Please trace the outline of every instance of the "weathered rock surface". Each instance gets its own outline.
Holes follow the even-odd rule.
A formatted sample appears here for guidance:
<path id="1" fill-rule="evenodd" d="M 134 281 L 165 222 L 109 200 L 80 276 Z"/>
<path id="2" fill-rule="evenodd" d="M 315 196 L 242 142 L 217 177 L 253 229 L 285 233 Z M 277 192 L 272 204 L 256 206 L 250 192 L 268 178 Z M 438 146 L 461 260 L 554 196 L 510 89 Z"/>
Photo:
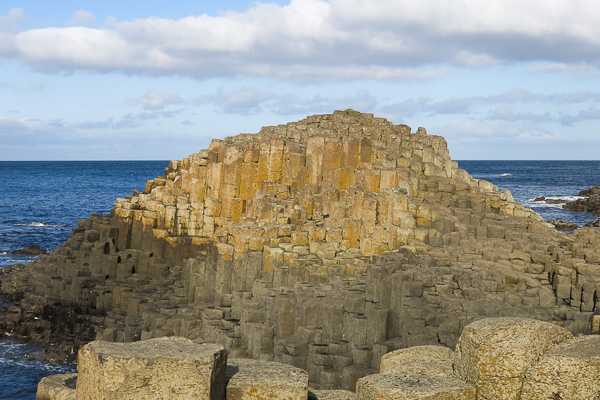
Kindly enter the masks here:
<path id="1" fill-rule="evenodd" d="M 315 390 L 313 391 L 309 391 L 308 400 L 359 400 L 359 398 L 354 392 L 342 390 Z"/>
<path id="2" fill-rule="evenodd" d="M 551 399 L 573 400 L 600 399 L 600 335 L 579 337 L 560 344 L 551 349 L 540 358 L 539 362 L 528 370 L 524 382 L 521 396 L 521 400 Z"/>
<path id="3" fill-rule="evenodd" d="M 314 115 L 301 121 L 214 141 L 208 148 L 169 165 L 163 176 L 148 182 L 144 190 L 117 201 L 110 215 L 94 215 L 80 222 L 65 245 L 27 265 L 16 265 L 1 274 L 3 295 L 20 297 L 21 316 L 42 314 L 44 306 L 78 308 L 93 325 L 96 339 L 125 342 L 175 335 L 222 345 L 234 356 L 281 362 L 307 370 L 313 389 L 353 389 L 358 378 L 377 372 L 382 355 L 390 351 L 417 345 L 442 345 L 453 349 L 465 325 L 482 318 L 520 316 L 551 322 L 577 334 L 590 331 L 590 318 L 600 307 L 600 231 L 586 227 L 569 234 L 558 232 L 533 211 L 516 203 L 508 190 L 499 191 L 492 183 L 472 177 L 450 158 L 445 139 L 379 118 L 349 110 L 328 115 Z"/>
<path id="4" fill-rule="evenodd" d="M 456 349 L 454 368 L 455 375 L 463 380 L 476 386 L 478 399 L 513 399 L 518 400 L 526 373 L 533 364 L 545 353 L 548 348 L 572 338 L 572 334 L 565 329 L 550 323 L 519 318 L 495 318 L 482 320 L 471 324 L 465 328 Z"/>
<path id="5" fill-rule="evenodd" d="M 388 372 L 368 376 L 359 380 L 357 384 L 357 394 L 361 400 L 377 400 L 381 399 L 398 400 L 419 400 L 423 399 L 440 400 L 476 400 L 476 391 L 474 386 L 466 383 L 451 375 L 446 375 L 400 374 L 393 371 Z"/>
<path id="6" fill-rule="evenodd" d="M 95 341 L 88 344 L 81 349 L 78 356 L 78 375 L 76 391 L 78 400 L 115 399 L 129 400 L 136 399 L 152 400 L 181 398 L 192 399 L 220 400 L 224 398 L 225 392 L 227 355 L 222 347 L 214 344 L 196 344 L 188 339 L 177 337 L 170 338 L 166 337 L 128 344 Z"/>
<path id="7" fill-rule="evenodd" d="M 275 362 L 246 359 L 230 359 L 227 368 L 227 400 L 277 399 L 288 400 L 306 400 L 308 396 L 308 375 L 305 371 L 295 367 Z"/>
<path id="8" fill-rule="evenodd" d="M 396 373 L 411 374 L 449 374 L 453 372 L 454 354 L 452 350 L 446 347 L 428 345 L 430 346 L 417 346 L 398 350 L 387 353 L 381 358 L 380 372 L 386 372 L 394 369 Z"/>
<path id="9" fill-rule="evenodd" d="M 71 374 L 58 374 L 45 377 L 39 382 L 35 400 L 76 400 L 76 391 L 77 373 Z"/>

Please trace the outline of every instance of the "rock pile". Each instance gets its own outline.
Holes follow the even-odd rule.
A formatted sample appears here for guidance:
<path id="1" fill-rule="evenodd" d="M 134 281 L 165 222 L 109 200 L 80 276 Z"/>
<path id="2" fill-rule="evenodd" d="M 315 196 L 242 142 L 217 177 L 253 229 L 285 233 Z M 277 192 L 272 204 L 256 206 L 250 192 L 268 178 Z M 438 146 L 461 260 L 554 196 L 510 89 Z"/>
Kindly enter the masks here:
<path id="1" fill-rule="evenodd" d="M 28 265 L 15 265 L 1 278 L 4 295 L 22 294 L 21 308 L 32 313 L 46 305 L 54 307 L 77 306 L 92 319 L 98 340 L 128 342 L 174 335 L 223 345 L 232 356 L 282 362 L 306 370 L 313 388 L 354 390 L 358 378 L 377 372 L 382 355 L 394 350 L 417 345 L 442 345 L 453 349 L 466 325 L 481 318 L 521 316 L 554 323 L 574 333 L 589 332 L 592 315 L 600 311 L 600 233 L 588 227 L 569 234 L 558 232 L 535 212 L 515 203 L 509 190 L 500 190 L 489 182 L 475 179 L 450 159 L 445 139 L 384 120 L 349 110 L 328 115 L 316 115 L 297 122 L 211 142 L 209 148 L 170 164 L 163 176 L 148 182 L 143 192 L 117 200 L 110 215 L 94 215 L 80 222 L 64 245 Z"/>
<path id="2" fill-rule="evenodd" d="M 443 346 L 420 346 L 389 352 L 382 357 L 380 372 L 358 380 L 356 393 L 340 390 L 308 390 L 308 373 L 301 369 L 276 362 L 233 358 L 227 362 L 223 347 L 212 344 L 196 344 L 184 338 L 159 338 L 130 344 L 91 342 L 79 352 L 78 374 L 59 375 L 43 378 L 38 387 L 37 400 L 97 399 L 145 399 L 186 398 L 218 400 L 275 399 L 302 400 L 371 400 L 382 399 L 405 400 L 516 400 L 543 399 L 588 400 L 600 398 L 600 335 L 574 337 L 569 331 L 554 324 L 522 318 L 490 318 L 466 325 L 455 352 Z"/>

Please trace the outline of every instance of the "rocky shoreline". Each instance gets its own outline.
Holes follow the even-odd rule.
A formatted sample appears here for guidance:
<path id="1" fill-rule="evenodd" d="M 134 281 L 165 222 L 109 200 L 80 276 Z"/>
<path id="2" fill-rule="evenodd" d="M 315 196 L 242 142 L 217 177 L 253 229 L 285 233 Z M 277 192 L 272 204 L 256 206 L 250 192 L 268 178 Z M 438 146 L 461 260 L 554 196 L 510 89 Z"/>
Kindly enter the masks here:
<path id="1" fill-rule="evenodd" d="M 45 347 L 41 357 L 45 362 L 63 364 L 71 364 L 76 363 L 78 349 L 95 338 L 94 328 L 88 316 L 79 309 L 74 307 L 54 307 L 48 304 L 39 309 L 33 309 L 21 306 L 21 301 L 23 297 L 23 293 L 10 294 L 1 292 L 2 300 L 0 307 L 0 336 L 16 339 L 22 339 L 31 340 Z M 15 265 L 0 269 L 0 279 L 6 274 L 12 273 L 23 266 Z"/>
<path id="2" fill-rule="evenodd" d="M 582 212 L 591 212 L 593 215 L 600 216 L 600 186 L 596 186 L 589 189 L 582 190 L 578 195 L 585 197 L 582 199 L 578 199 L 572 202 L 568 202 L 562 206 L 564 209 L 573 211 Z"/>
<path id="3" fill-rule="evenodd" d="M 378 372 L 383 355 L 399 349 L 423 345 L 456 347 L 466 326 L 481 319 L 519 316 L 552 323 L 576 335 L 590 332 L 593 316 L 600 313 L 600 231 L 585 227 L 568 234 L 560 232 L 534 212 L 515 202 L 509 190 L 500 191 L 488 181 L 475 179 L 451 160 L 444 138 L 378 118 L 348 110 L 274 127 L 265 127 L 257 134 L 243 134 L 221 140 L 183 160 L 171 162 L 164 175 L 147 182 L 145 189 L 117 201 L 110 215 L 94 214 L 79 223 L 63 246 L 29 264 L 12 266 L 0 274 L 2 295 L 18 301 L 6 326 L 9 333 L 36 335 L 45 340 L 55 334 L 75 347 L 90 339 L 114 342 L 134 342 L 171 336 L 222 345 L 229 356 L 289 364 L 306 371 L 314 390 L 355 390 L 358 379 Z"/>
<path id="4" fill-rule="evenodd" d="M 564 199 L 546 198 L 548 197 L 542 196 L 538 197 L 533 200 L 535 202 L 543 202 L 547 204 L 562 204 L 562 208 L 566 210 L 578 212 L 589 212 L 596 216 L 600 216 L 600 186 L 594 186 L 594 187 L 580 191 L 577 196 L 581 196 L 582 198 L 572 201 L 568 201 Z M 573 231 L 580 228 L 580 226 L 571 222 L 559 220 L 547 220 L 559 231 Z M 585 227 L 600 227 L 600 218 L 582 225 Z"/>

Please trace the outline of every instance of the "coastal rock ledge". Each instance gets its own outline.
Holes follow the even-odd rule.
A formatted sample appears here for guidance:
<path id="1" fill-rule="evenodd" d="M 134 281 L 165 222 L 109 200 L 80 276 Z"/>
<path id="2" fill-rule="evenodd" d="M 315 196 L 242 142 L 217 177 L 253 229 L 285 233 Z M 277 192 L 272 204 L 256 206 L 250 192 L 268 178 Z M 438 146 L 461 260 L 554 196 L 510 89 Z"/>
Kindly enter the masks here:
<path id="1" fill-rule="evenodd" d="M 584 227 L 571 234 L 559 232 L 536 213 L 516 203 L 509 191 L 472 177 L 450 158 L 446 141 L 419 128 L 414 134 L 409 127 L 347 109 L 328 115 L 316 115 L 297 122 L 213 141 L 208 148 L 179 161 L 172 161 L 163 176 L 147 182 L 145 189 L 117 201 L 109 216 L 95 214 L 80 222 L 64 245 L 30 264 L 7 267 L 1 273 L 3 296 L 18 300 L 19 312 L 5 317 L 5 331 L 19 324 L 19 315 L 41 315 L 44 307 L 77 309 L 94 328 L 95 339 L 112 342 L 129 342 L 171 336 L 222 345 L 231 357 L 286 363 L 308 372 L 310 385 L 317 391 L 335 389 L 355 391 L 357 379 L 377 372 L 384 353 L 417 345 L 440 345 L 454 349 L 465 326 L 484 318 L 519 316 L 552 323 L 575 334 L 590 333 L 594 316 L 600 313 L 600 231 Z"/>

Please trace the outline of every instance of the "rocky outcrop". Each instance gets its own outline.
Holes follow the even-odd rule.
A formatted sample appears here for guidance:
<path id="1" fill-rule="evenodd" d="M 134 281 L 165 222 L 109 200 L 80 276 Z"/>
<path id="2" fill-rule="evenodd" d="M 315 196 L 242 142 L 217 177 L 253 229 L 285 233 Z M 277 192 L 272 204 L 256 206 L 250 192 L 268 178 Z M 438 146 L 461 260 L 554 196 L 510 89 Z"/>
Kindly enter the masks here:
<path id="1" fill-rule="evenodd" d="M 579 227 L 578 225 L 571 222 L 558 220 L 547 220 L 547 222 L 553 225 L 554 225 L 555 229 L 559 230 L 560 231 L 573 231 L 580 228 Z"/>
<path id="2" fill-rule="evenodd" d="M 55 307 L 78 306 L 95 327 L 96 339 L 125 342 L 176 335 L 222 345 L 232 356 L 282 362 L 308 371 L 313 389 L 354 389 L 359 378 L 377 372 L 383 353 L 415 345 L 442 345 L 453 349 L 466 325 L 481 318 L 523 316 L 553 323 L 576 334 L 590 330 L 590 320 L 600 305 L 600 234 L 594 229 L 579 229 L 572 234 L 559 233 L 536 213 L 516 203 L 508 190 L 500 191 L 488 181 L 475 179 L 450 159 L 445 139 L 384 120 L 349 110 L 328 115 L 314 115 L 301 121 L 211 142 L 209 148 L 170 164 L 163 176 L 148 182 L 144 190 L 117 201 L 110 215 L 94 215 L 80 222 L 64 245 L 28 265 L 15 265 L 2 276 L 2 293 L 21 296 L 22 315 L 40 312 L 44 305 Z"/>
<path id="3" fill-rule="evenodd" d="M 580 212 L 591 212 L 592 214 L 597 216 L 600 215 L 600 186 L 595 186 L 595 187 L 588 189 L 580 191 L 579 196 L 585 197 L 565 204 L 564 203 L 563 208 L 568 210 Z"/>
<path id="4" fill-rule="evenodd" d="M 593 221 L 589 222 L 584 225 L 586 227 L 600 227 L 600 218 Z"/>
<path id="5" fill-rule="evenodd" d="M 493 318 L 478 321 L 466 327 L 453 355 L 446 356 L 428 346 L 419 346 L 406 350 L 405 355 L 398 353 L 394 356 L 396 367 L 361 379 L 357 383 L 357 393 L 360 399 L 418 399 L 509 400 L 542 399 L 585 400 L 600 398 L 600 372 L 599 368 L 600 346 L 600 335 L 574 337 L 567 331 L 553 324 L 519 318 Z M 414 354 L 423 354 L 423 361 L 434 357 L 443 364 L 453 363 L 454 372 L 442 373 L 438 371 L 406 372 L 414 361 Z"/>
<path id="6" fill-rule="evenodd" d="M 308 374 L 301 369 L 271 361 L 240 359 L 229 359 L 225 375 L 223 348 L 215 345 L 197 344 L 182 338 L 161 338 L 129 344 L 94 342 L 80 350 L 79 375 L 57 375 L 41 380 L 38 391 L 38 399 L 49 400 L 89 398 L 89 393 L 101 393 L 102 398 L 131 400 L 172 398 L 178 396 L 217 400 L 265 399 L 326 400 L 371 400 L 380 399 L 411 400 L 509 400 L 544 399 L 589 400 L 600 398 L 600 335 L 573 337 L 568 331 L 553 324 L 521 318 L 493 318 L 478 321 L 466 327 L 455 352 L 441 346 L 418 346 L 389 353 L 383 357 L 381 372 L 358 379 L 356 394 L 342 390 L 307 390 Z"/>
<path id="7" fill-rule="evenodd" d="M 38 246 L 27 246 L 27 247 L 9 252 L 9 254 L 20 255 L 40 255 L 47 254 L 47 252 L 43 249 Z"/>

